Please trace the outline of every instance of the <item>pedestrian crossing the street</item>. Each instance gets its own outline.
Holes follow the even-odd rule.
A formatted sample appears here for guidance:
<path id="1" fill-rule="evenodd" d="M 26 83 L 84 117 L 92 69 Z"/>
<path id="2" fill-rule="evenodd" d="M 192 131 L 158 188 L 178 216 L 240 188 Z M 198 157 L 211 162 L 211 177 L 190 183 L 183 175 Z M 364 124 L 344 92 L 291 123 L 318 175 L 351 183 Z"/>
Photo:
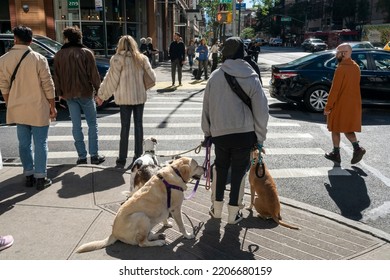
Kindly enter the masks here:
<path id="1" fill-rule="evenodd" d="M 200 126 L 202 107 L 202 97 L 188 97 L 153 96 L 146 102 L 144 112 L 144 138 L 154 137 L 158 140 L 157 153 L 162 162 L 184 151 L 188 151 L 185 156 L 193 157 L 199 162 L 204 162 L 205 153 L 203 148 L 199 154 L 195 149 L 204 138 Z M 267 160 L 273 157 L 309 156 L 321 158 L 325 151 L 315 146 L 313 135 L 304 129 L 299 122 L 292 119 L 291 115 L 283 112 L 280 108 L 271 106 L 266 145 Z M 100 152 L 108 158 L 115 159 L 118 155 L 118 147 L 120 135 L 119 107 L 110 107 L 99 112 L 98 116 Z M 61 130 L 63 133 L 50 133 L 49 138 L 49 146 L 58 143 L 69 143 L 69 151 L 49 151 L 49 162 L 60 159 L 76 161 L 77 156 L 73 144 L 73 138 L 70 132 L 72 125 L 70 120 L 52 123 L 52 130 Z M 351 174 L 341 168 L 315 166 L 308 168 L 270 168 L 271 174 L 276 178 L 299 178 L 331 175 L 336 176 L 347 176 Z M 280 146 L 276 147 L 272 146 L 275 141 L 284 141 L 298 143 L 302 140 L 306 145 L 296 147 Z M 133 123 L 131 129 L 129 139 L 129 159 L 131 159 L 134 139 L 133 132 Z M 85 134 L 85 141 L 89 140 L 86 132 L 87 124 L 83 122 L 83 126 Z M 107 147 L 114 147 L 114 149 L 107 149 Z M 68 134 L 63 135 L 64 131 Z M 212 148 L 212 157 L 214 156 Z"/>

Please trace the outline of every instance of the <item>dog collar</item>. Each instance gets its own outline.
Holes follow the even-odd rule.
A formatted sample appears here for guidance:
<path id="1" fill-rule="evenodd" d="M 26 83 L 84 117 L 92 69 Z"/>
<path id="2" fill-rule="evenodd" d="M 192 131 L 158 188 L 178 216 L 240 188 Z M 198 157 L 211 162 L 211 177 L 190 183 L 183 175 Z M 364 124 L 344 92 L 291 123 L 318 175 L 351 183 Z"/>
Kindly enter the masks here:
<path id="1" fill-rule="evenodd" d="M 166 187 L 167 193 L 167 208 L 169 209 L 171 206 L 171 190 L 173 189 L 178 190 L 184 192 L 183 188 L 175 185 L 172 185 L 165 180 L 162 175 L 158 173 L 157 176 L 163 182 Z"/>
<path id="2" fill-rule="evenodd" d="M 180 170 L 178 170 L 175 168 L 171 166 L 171 167 L 177 175 L 181 178 L 184 183 L 186 183 L 186 182 L 181 175 L 179 171 Z"/>

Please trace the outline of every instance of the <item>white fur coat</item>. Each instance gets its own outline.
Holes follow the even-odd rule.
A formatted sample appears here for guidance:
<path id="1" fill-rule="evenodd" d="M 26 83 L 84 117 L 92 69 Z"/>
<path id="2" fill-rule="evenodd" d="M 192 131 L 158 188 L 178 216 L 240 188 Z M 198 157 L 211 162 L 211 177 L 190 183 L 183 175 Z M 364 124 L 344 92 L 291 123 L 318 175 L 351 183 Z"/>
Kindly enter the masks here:
<path id="1" fill-rule="evenodd" d="M 121 105 L 136 105 L 145 103 L 147 99 L 146 91 L 144 86 L 143 79 L 144 71 L 146 71 L 152 79 L 156 80 L 156 75 L 149 62 L 148 58 L 144 55 L 142 64 L 137 67 L 133 63 L 134 58 L 130 54 L 123 52 L 113 55 L 110 61 L 110 67 L 104 78 L 99 88 L 98 95 L 101 99 L 106 100 L 113 95 L 116 104 Z"/>

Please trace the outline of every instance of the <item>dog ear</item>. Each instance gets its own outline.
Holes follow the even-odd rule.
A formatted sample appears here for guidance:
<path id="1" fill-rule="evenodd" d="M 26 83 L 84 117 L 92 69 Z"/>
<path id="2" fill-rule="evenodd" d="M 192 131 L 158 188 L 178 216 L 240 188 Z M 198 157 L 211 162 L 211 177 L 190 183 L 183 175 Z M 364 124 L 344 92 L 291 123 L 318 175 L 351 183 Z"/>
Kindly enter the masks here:
<path id="1" fill-rule="evenodd" d="M 155 143 L 156 144 L 157 144 L 157 140 L 155 138 L 151 137 L 151 141 Z"/>
<path id="2" fill-rule="evenodd" d="M 188 182 L 190 178 L 190 166 L 187 164 L 185 164 L 179 167 L 179 171 L 181 175 L 184 180 L 184 181 Z"/>

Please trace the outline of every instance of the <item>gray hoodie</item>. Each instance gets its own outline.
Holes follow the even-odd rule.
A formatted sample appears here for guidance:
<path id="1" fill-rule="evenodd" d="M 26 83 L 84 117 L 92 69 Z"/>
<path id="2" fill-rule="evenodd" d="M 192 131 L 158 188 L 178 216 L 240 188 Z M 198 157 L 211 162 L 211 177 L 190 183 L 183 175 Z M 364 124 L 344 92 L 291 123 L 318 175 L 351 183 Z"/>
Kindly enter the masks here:
<path id="1" fill-rule="evenodd" d="M 262 145 L 266 138 L 267 126 L 269 117 L 268 102 L 259 80 L 258 76 L 251 66 L 245 61 L 241 59 L 227 59 L 220 67 L 211 74 L 206 86 L 203 102 L 202 121 L 201 126 L 205 136 L 210 136 L 215 137 L 225 135 L 255 131 L 259 143 Z M 224 75 L 224 72 L 236 77 L 237 80 L 244 92 L 250 97 L 252 106 L 253 114 L 250 109 L 237 95 L 230 87 Z"/>

